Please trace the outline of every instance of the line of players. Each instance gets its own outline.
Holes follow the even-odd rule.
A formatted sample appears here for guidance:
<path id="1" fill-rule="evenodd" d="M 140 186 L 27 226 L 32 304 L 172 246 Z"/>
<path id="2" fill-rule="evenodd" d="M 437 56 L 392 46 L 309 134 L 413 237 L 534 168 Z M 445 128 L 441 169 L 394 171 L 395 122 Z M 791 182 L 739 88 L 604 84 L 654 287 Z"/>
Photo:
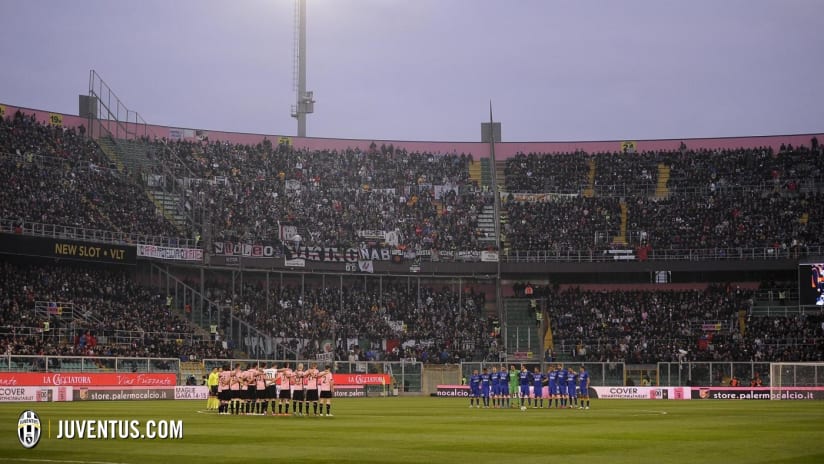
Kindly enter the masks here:
<path id="1" fill-rule="evenodd" d="M 485 367 L 481 373 L 475 368 L 469 382 L 470 390 L 470 407 L 480 408 L 483 401 L 483 408 L 511 408 L 511 398 L 518 398 L 522 411 L 528 407 L 543 408 L 545 397 L 547 401 L 547 408 L 555 408 L 571 408 L 590 409 L 589 390 L 590 382 L 589 373 L 583 365 L 578 373 L 571 367 L 565 370 L 562 364 L 550 365 L 545 374 L 536 366 L 533 372 L 529 372 L 526 366 L 522 364 L 519 372 L 513 364 L 508 372 L 505 366 L 501 366 L 500 371 L 496 365 L 490 371 Z M 548 397 L 544 395 L 544 386 L 548 387 Z"/>
<path id="2" fill-rule="evenodd" d="M 295 416 L 315 416 L 334 416 L 331 412 L 331 400 L 334 390 L 334 382 L 330 364 L 326 365 L 324 371 L 319 371 L 316 363 L 311 363 L 309 369 L 305 370 L 303 363 L 299 363 L 294 371 L 287 362 L 282 369 L 274 363 L 266 365 L 244 369 L 239 364 L 234 370 L 226 366 L 214 369 L 206 383 L 210 388 L 210 395 L 217 399 L 217 410 L 219 414 L 289 416 L 290 405 Z"/>

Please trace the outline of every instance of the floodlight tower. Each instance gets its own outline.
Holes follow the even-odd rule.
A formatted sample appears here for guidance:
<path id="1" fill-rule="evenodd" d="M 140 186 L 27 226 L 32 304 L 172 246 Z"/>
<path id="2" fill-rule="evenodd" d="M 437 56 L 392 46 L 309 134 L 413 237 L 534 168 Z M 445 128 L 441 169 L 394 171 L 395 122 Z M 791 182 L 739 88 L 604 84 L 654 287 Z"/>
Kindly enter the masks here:
<path id="1" fill-rule="evenodd" d="M 306 91 L 306 44 L 307 0 L 295 0 L 294 48 L 293 51 L 293 89 L 296 93 L 296 104 L 291 106 L 291 113 L 292 117 L 296 118 L 298 123 L 297 137 L 306 137 L 306 115 L 314 112 L 314 107 L 313 91 Z"/>

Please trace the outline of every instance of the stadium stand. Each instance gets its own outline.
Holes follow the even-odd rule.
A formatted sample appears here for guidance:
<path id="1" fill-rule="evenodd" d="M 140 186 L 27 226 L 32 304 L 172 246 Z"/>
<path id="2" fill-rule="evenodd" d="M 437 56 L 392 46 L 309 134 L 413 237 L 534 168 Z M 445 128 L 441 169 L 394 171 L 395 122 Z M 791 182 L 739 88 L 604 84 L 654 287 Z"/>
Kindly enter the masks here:
<path id="1" fill-rule="evenodd" d="M 391 241 L 410 247 L 449 249 L 483 249 L 486 245 L 479 242 L 478 216 L 483 207 L 492 203 L 492 196 L 478 187 L 469 177 L 468 164 L 472 159 L 464 155 L 440 155 L 392 150 L 307 151 L 294 149 L 289 146 L 261 143 L 255 146 L 209 143 L 173 142 L 161 141 L 152 145 L 153 157 L 170 168 L 156 171 L 155 175 L 170 173 L 178 177 L 164 181 L 185 183 L 187 207 L 203 213 L 215 241 L 278 242 L 282 237 L 279 227 L 281 223 L 294 226 L 305 244 L 317 246 L 349 246 L 365 242 L 359 231 L 374 230 L 394 232 L 397 237 Z"/>
<path id="2" fill-rule="evenodd" d="M 230 357 L 228 351 L 208 340 L 171 308 L 167 307 L 165 299 L 160 294 L 138 284 L 134 276 L 123 270 L 81 266 L 45 264 L 36 265 L 7 262 L 1 262 L 0 310 L 0 347 L 5 354 L 53 354 L 77 356 L 116 356 L 167 357 L 201 359 L 205 357 Z"/>
<path id="3" fill-rule="evenodd" d="M 13 221 L 21 226 L 25 223 L 35 223 L 115 231 L 136 235 L 175 237 L 181 235 L 158 212 L 141 187 L 110 167 L 110 163 L 100 152 L 94 142 L 83 137 L 77 130 L 44 125 L 18 111 L 11 116 L 0 120 L 0 168 L 5 174 L 5 181 L 0 184 L 0 218 Z"/>
<path id="4" fill-rule="evenodd" d="M 657 362 L 712 361 L 752 361 L 763 362 L 820 360 L 824 351 L 824 314 L 806 315 L 802 313 L 776 317 L 754 315 L 755 292 L 726 285 L 710 285 L 704 289 L 651 291 L 647 290 L 611 290 L 605 291 L 583 290 L 574 286 L 561 289 L 535 286 L 534 298 L 546 298 L 557 356 L 567 360 L 609 362 L 621 361 L 630 364 L 653 364 Z"/>
<path id="5" fill-rule="evenodd" d="M 287 244 L 276 256 L 288 255 L 293 242 L 317 246 L 360 246 L 377 240 L 398 248 L 450 250 L 492 250 L 495 240 L 480 220 L 494 202 L 488 186 L 477 180 L 479 169 L 471 155 L 408 150 L 384 145 L 361 149 L 299 149 L 287 144 L 155 139 L 129 140 L 128 149 L 140 162 L 115 162 L 102 147 L 110 141 L 93 142 L 78 128 L 51 126 L 17 111 L 0 122 L 0 168 L 7 174 L 0 186 L 0 218 L 18 234 L 26 234 L 31 223 L 110 231 L 126 243 L 158 240 L 169 245 L 203 235 L 200 247 L 219 242 Z M 569 152 L 520 154 L 503 161 L 505 201 L 503 215 L 504 252 L 584 252 L 584 256 L 616 250 L 630 250 L 643 261 L 641 250 L 725 250 L 760 248 L 803 254 L 807 248 L 822 246 L 824 212 L 820 189 L 824 150 L 815 141 L 809 145 L 735 149 L 692 149 L 684 142 L 678 150 L 640 152 Z M 325 350 L 325 340 L 347 340 L 346 346 L 333 344 L 337 359 L 390 360 L 413 357 L 426 362 L 446 363 L 461 360 L 496 360 L 505 348 L 486 303 L 489 292 L 458 290 L 435 283 L 437 275 L 422 285 L 409 285 L 407 278 L 364 279 L 361 285 L 328 286 L 316 277 L 299 286 L 290 282 L 267 290 L 252 277 L 233 295 L 224 278 L 190 282 L 193 289 L 205 285 L 207 299 L 223 302 L 232 311 L 222 314 L 221 328 L 232 324 L 232 315 L 293 348 L 296 356 L 307 358 Z M 560 355 L 576 360 L 646 364 L 658 361 L 800 361 L 824 359 L 822 315 L 759 313 L 756 293 L 697 282 L 693 290 L 582 290 L 574 286 L 536 288 L 536 295 L 547 299 L 555 346 Z M 130 270 L 51 263 L 23 263 L 2 257 L 0 349 L 13 354 L 63 354 L 75 356 L 168 356 L 192 359 L 233 357 L 232 346 L 207 341 L 176 304 L 166 307 L 166 293 L 145 283 L 145 262 Z M 159 185 L 175 190 L 183 214 L 181 221 L 172 221 L 151 191 Z M 792 283 L 765 286 L 783 305 Z M 349 340 L 356 340 L 360 348 L 349 352 Z M 383 231 L 379 239 L 368 231 Z"/>
<path id="6" fill-rule="evenodd" d="M 608 153 L 520 154 L 506 161 L 505 189 L 512 195 L 506 204 L 508 249 L 516 251 L 600 250 L 647 246 L 655 250 L 766 248 L 799 251 L 811 245 L 819 246 L 824 223 L 820 189 L 824 153 L 821 146 L 783 146 L 776 152 L 769 148 L 726 150 L 691 150 L 683 143 L 681 150 L 637 153 Z M 572 238 L 569 231 L 579 231 Z"/>
<path id="7" fill-rule="evenodd" d="M 272 288 L 270 293 L 271 309 L 266 311 L 266 292 L 256 284 L 246 284 L 242 296 L 229 294 L 224 287 L 211 282 L 207 291 L 210 296 L 229 305 L 234 313 L 297 350 L 304 356 L 312 356 L 323 350 L 317 343 L 336 339 L 377 341 L 387 340 L 386 346 L 379 343 L 361 348 L 367 360 L 397 360 L 401 358 L 414 358 L 437 363 L 486 359 L 491 341 L 491 323 L 484 314 L 485 294 L 470 288 L 460 293 L 448 287 L 409 287 L 406 282 L 383 282 L 380 288 L 376 287 L 377 280 L 373 279 L 366 285 L 348 285 L 341 287 L 322 286 L 319 282 L 302 287 L 290 285 Z M 335 346 L 337 359 L 347 360 L 349 355 L 345 346 Z M 299 339 L 314 340 L 315 344 L 303 345 Z"/>

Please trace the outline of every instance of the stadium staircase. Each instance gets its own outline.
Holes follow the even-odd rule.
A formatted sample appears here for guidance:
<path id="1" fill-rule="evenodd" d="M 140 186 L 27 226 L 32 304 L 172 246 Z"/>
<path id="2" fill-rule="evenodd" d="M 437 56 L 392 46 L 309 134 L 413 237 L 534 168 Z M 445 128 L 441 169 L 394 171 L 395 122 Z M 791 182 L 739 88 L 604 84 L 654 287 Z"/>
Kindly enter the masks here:
<path id="1" fill-rule="evenodd" d="M 499 218 L 500 220 L 501 245 L 503 249 L 508 251 L 510 248 L 510 243 L 505 233 L 506 227 L 508 223 L 508 214 L 505 207 L 502 204 Z"/>
<path id="2" fill-rule="evenodd" d="M 182 199 L 179 193 L 165 191 L 162 187 L 148 185 L 147 178 L 141 174 L 153 172 L 158 163 L 146 155 L 152 151 L 152 147 L 148 144 L 138 140 L 114 139 L 109 136 L 104 136 L 97 139 L 98 146 L 115 164 L 120 172 L 137 176 L 141 184 L 145 186 L 144 190 L 147 196 L 168 221 L 172 224 L 182 233 L 187 230 L 187 218 L 182 212 Z"/>
<path id="3" fill-rule="evenodd" d="M 496 174 L 497 187 L 499 192 L 506 191 L 506 174 L 505 176 L 506 168 L 506 160 L 496 160 L 495 166 Z M 491 184 L 491 171 L 490 173 L 490 186 Z"/>
<path id="4" fill-rule="evenodd" d="M 114 163 L 117 168 L 119 172 L 123 172 L 124 168 L 124 164 L 118 152 L 116 145 L 114 141 L 110 136 L 104 136 L 97 139 L 97 143 L 99 147 L 108 158 Z"/>
<path id="5" fill-rule="evenodd" d="M 494 245 L 496 241 L 495 238 L 494 210 L 494 206 L 490 205 L 485 205 L 478 217 L 478 231 L 482 234 L 479 239 L 479 242 L 486 244 L 490 244 Z"/>
<path id="6" fill-rule="evenodd" d="M 596 168 L 596 164 L 594 159 L 589 159 L 588 164 L 589 168 L 587 176 L 588 188 L 584 189 L 583 196 L 587 198 L 591 198 L 595 196 L 595 188 Z"/>
<path id="7" fill-rule="evenodd" d="M 668 182 L 670 178 L 671 167 L 662 163 L 658 163 L 658 171 L 657 184 L 655 192 L 655 199 L 665 199 L 669 197 L 670 191 L 668 186 Z"/>
<path id="8" fill-rule="evenodd" d="M 509 298 L 504 300 L 505 311 L 506 345 L 506 351 L 510 356 L 516 352 L 531 352 L 530 359 L 541 359 L 540 346 L 540 341 L 538 337 L 538 331 L 536 327 L 534 311 L 530 307 L 530 299 L 524 298 Z"/>
<path id="9" fill-rule="evenodd" d="M 491 160 L 488 158 L 480 158 L 480 167 L 481 171 L 480 176 L 481 182 L 478 184 L 483 187 L 491 188 L 492 184 L 492 177 Z"/>
<path id="10" fill-rule="evenodd" d="M 612 241 L 612 245 L 626 246 L 628 242 L 627 241 L 627 233 L 628 213 L 628 209 L 626 201 L 622 200 L 619 205 L 621 211 L 620 220 L 620 230 L 619 235 L 615 236 Z"/>
<path id="11" fill-rule="evenodd" d="M 182 214 L 180 206 L 182 202 L 181 196 L 176 193 L 165 192 L 158 189 L 151 189 L 146 191 L 147 195 L 159 210 L 163 213 L 164 217 L 176 227 L 178 231 L 185 232 L 187 223 L 186 217 Z"/>
<path id="12" fill-rule="evenodd" d="M 199 291 L 181 280 L 171 272 L 169 268 L 155 264 L 151 264 L 154 270 L 169 287 L 159 289 L 173 295 L 179 291 L 189 294 L 192 301 L 198 301 L 202 298 L 204 302 L 204 309 L 192 308 L 192 314 L 186 314 L 180 306 L 176 305 L 175 311 L 184 319 L 190 322 L 192 326 L 198 328 L 197 332 L 207 340 L 211 339 L 210 326 L 212 322 L 206 316 L 211 308 L 224 307 L 223 311 L 228 311 L 230 327 L 223 326 L 219 327 L 224 333 L 224 339 L 231 339 L 237 342 L 249 336 L 254 336 L 271 340 L 271 336 L 233 314 L 228 308 L 201 295 Z M 233 351 L 236 357 L 244 359 L 248 355 L 242 351 L 242 347 L 236 346 Z M 284 347 L 272 340 L 272 347 L 280 350 Z"/>
<path id="13" fill-rule="evenodd" d="M 468 170 L 470 178 L 475 183 L 480 187 L 483 185 L 483 181 L 482 170 L 481 162 L 477 162 L 473 160 L 470 164 Z"/>
<path id="14" fill-rule="evenodd" d="M 182 200 L 180 194 L 172 192 L 168 192 L 159 187 L 148 186 L 146 190 L 148 196 L 168 221 L 172 223 L 181 232 L 186 230 L 186 219 L 181 210 Z M 125 166 L 134 172 L 141 172 L 146 173 L 150 172 L 158 164 L 147 156 L 152 150 L 152 147 L 148 144 L 134 140 L 117 140 L 117 145 L 121 150 Z"/>

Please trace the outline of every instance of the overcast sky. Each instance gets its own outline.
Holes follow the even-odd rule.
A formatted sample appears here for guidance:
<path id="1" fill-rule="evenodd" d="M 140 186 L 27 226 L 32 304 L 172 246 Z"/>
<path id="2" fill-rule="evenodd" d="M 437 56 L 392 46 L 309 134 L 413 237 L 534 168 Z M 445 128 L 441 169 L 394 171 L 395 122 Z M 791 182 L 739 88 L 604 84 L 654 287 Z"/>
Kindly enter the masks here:
<path id="1" fill-rule="evenodd" d="M 489 0 L 308 0 L 308 89 L 316 92 L 315 114 L 308 116 L 309 136 L 379 139 L 479 141 L 481 121 L 488 120 L 488 101 L 493 100 L 495 119 L 502 122 L 503 141 L 596 140 L 752 135 L 818 132 L 824 128 L 824 0 L 623 0 L 619 1 Z M 78 94 L 87 94 L 89 69 L 96 69 L 130 108 L 139 112 L 148 122 L 183 127 L 293 135 L 297 126 L 289 111 L 295 99 L 292 82 L 294 0 L 148 0 L 132 1 L 0 0 L 0 102 L 76 114 Z"/>

